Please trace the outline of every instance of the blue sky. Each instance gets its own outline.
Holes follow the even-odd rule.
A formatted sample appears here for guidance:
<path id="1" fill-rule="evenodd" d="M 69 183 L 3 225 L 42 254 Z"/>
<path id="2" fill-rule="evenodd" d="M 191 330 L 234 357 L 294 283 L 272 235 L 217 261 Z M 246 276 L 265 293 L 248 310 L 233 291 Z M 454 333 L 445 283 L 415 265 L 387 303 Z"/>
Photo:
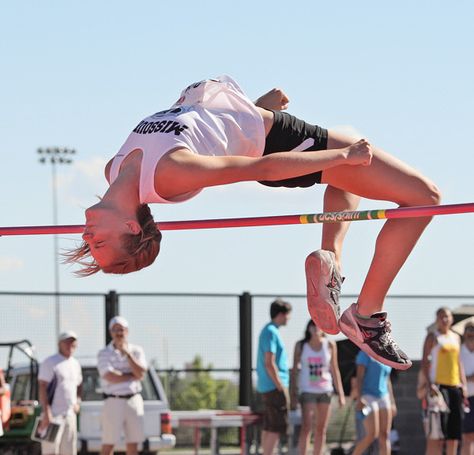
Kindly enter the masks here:
<path id="1" fill-rule="evenodd" d="M 83 223 L 83 208 L 91 205 L 107 186 L 101 170 L 107 159 L 114 155 L 138 120 L 173 103 L 183 87 L 196 80 L 225 73 L 234 77 L 252 99 L 274 86 L 284 88 L 291 100 L 289 112 L 316 124 L 358 132 L 431 177 L 443 191 L 445 204 L 473 201 L 472 175 L 474 142 L 471 132 L 474 106 L 474 38 L 472 2 L 410 1 L 389 2 L 369 1 L 219 2 L 162 2 L 146 0 L 138 3 L 121 1 L 41 2 L 3 2 L 0 20 L 2 75 L 0 86 L 1 225 L 52 224 L 51 169 L 37 162 L 36 148 L 59 145 L 77 149 L 74 165 L 59 169 L 59 221 L 62 225 Z M 304 293 L 304 257 L 319 246 L 320 226 L 296 226 L 165 233 L 161 256 L 153 266 L 136 274 L 121 277 L 100 275 L 85 279 L 74 278 L 69 266 L 60 266 L 61 291 L 197 292 Z M 392 293 L 472 294 L 473 214 L 435 218 L 392 287 Z M 206 190 L 189 203 L 152 207 L 157 220 L 233 217 L 322 212 L 323 187 L 304 190 L 273 190 L 251 182 Z M 53 238 L 49 237 L 11 237 L 0 239 L 0 290 L 53 291 Z M 372 254 L 375 237 L 383 222 L 354 222 L 347 239 L 344 255 L 345 293 L 358 293 Z M 361 208 L 393 207 L 385 202 L 363 201 Z M 61 236 L 60 247 L 67 248 L 76 236 Z"/>

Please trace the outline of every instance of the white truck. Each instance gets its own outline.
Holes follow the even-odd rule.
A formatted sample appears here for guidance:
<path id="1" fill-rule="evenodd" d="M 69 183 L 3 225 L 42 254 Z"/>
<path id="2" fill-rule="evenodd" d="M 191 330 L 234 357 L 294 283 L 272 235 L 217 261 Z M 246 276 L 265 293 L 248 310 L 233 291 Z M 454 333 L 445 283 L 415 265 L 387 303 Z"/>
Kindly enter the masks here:
<path id="1" fill-rule="evenodd" d="M 10 425 L 10 436 L 8 429 L 0 440 L 0 454 L 7 444 L 9 453 L 16 453 L 15 448 L 30 443 L 31 445 L 26 454 L 40 453 L 37 444 L 28 441 L 35 416 L 39 415 L 40 410 L 37 398 L 37 367 L 33 368 L 29 365 L 25 365 L 10 367 L 8 380 L 11 388 L 12 408 L 12 415 Z M 145 441 L 139 449 L 144 454 L 157 454 L 160 450 L 174 448 L 176 440 L 171 428 L 171 415 L 168 402 L 161 382 L 154 370 L 150 367 L 142 383 L 145 414 Z M 100 418 L 103 399 L 98 372 L 94 360 L 87 361 L 79 359 L 81 363 L 83 376 L 83 393 L 81 409 L 78 419 L 78 453 L 82 455 L 88 454 L 99 453 L 101 444 L 101 427 Z M 116 451 L 125 451 L 125 443 L 122 439 L 120 444 L 115 447 Z M 24 453 L 21 448 L 17 453 Z"/>

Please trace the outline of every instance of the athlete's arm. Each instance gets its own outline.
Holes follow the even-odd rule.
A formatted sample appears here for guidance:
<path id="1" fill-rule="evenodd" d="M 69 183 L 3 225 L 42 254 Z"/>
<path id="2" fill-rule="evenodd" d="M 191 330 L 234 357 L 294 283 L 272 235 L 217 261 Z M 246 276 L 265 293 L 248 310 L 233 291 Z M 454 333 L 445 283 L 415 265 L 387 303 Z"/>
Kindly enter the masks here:
<path id="1" fill-rule="evenodd" d="M 243 181 L 276 181 L 301 176 L 341 165 L 369 165 L 372 157 L 372 148 L 364 139 L 346 148 L 327 150 L 299 152 L 280 152 L 256 158 L 240 156 L 228 156 L 222 157 L 197 155 L 184 148 L 171 151 L 160 160 L 155 171 L 155 188 L 161 196 L 167 198 L 207 187 L 228 184 Z"/>

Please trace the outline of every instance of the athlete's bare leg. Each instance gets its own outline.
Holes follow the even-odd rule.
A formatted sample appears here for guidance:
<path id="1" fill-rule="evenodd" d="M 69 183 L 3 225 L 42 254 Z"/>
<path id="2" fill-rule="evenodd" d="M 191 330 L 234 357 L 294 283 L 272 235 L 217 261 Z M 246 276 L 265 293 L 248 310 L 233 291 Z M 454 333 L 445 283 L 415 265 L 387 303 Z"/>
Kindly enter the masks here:
<path id="1" fill-rule="evenodd" d="M 411 206 L 439 204 L 441 199 L 440 192 L 432 182 L 423 176 L 419 172 L 381 150 L 374 147 L 374 155 L 370 166 L 339 166 L 323 171 L 322 182 L 339 189 L 368 199 L 392 201 L 400 206 Z M 424 230 L 430 221 L 430 217 L 390 220 L 385 223 L 377 238 L 375 253 L 358 300 L 358 308 L 359 314 L 367 316 L 382 310 L 385 297 L 395 277 L 404 263 Z M 345 147 L 354 142 L 349 138 L 336 132 L 329 131 L 328 144 L 329 149 Z M 343 226 L 332 235 L 342 237 L 346 234 Z"/>
<path id="2" fill-rule="evenodd" d="M 351 222 L 343 222 L 341 223 L 329 223 L 323 224 L 322 233 L 321 249 L 335 252 L 335 260 L 341 272 L 341 257 L 343 242 Z M 348 192 L 332 186 L 328 184 L 324 196 L 324 212 L 343 211 L 355 211 L 359 205 L 360 197 Z"/>

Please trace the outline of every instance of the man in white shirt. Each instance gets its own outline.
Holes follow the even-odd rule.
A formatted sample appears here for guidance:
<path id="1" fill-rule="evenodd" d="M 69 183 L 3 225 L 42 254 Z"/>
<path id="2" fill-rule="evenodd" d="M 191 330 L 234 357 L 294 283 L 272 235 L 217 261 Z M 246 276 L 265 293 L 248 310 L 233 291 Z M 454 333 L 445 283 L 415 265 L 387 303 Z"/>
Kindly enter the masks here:
<path id="1" fill-rule="evenodd" d="M 39 431 L 43 431 L 52 422 L 61 424 L 61 429 L 55 443 L 41 442 L 43 455 L 77 455 L 77 414 L 80 408 L 82 385 L 82 372 L 80 364 L 73 356 L 77 346 L 77 335 L 72 331 L 67 331 L 60 334 L 58 338 L 58 353 L 47 358 L 41 363 L 38 376 L 39 384 L 39 400 L 43 411 Z"/>
<path id="2" fill-rule="evenodd" d="M 119 442 L 123 431 L 125 438 L 127 455 L 138 455 L 138 444 L 144 441 L 144 406 L 142 397 L 140 393 L 142 389 L 141 382 L 147 369 L 147 365 L 143 349 L 139 346 L 128 343 L 128 321 L 119 315 L 110 320 L 108 325 L 112 340 L 107 346 L 98 352 L 98 368 L 102 383 L 104 398 L 104 404 L 102 414 L 102 455 L 112 455 L 114 446 Z"/>

